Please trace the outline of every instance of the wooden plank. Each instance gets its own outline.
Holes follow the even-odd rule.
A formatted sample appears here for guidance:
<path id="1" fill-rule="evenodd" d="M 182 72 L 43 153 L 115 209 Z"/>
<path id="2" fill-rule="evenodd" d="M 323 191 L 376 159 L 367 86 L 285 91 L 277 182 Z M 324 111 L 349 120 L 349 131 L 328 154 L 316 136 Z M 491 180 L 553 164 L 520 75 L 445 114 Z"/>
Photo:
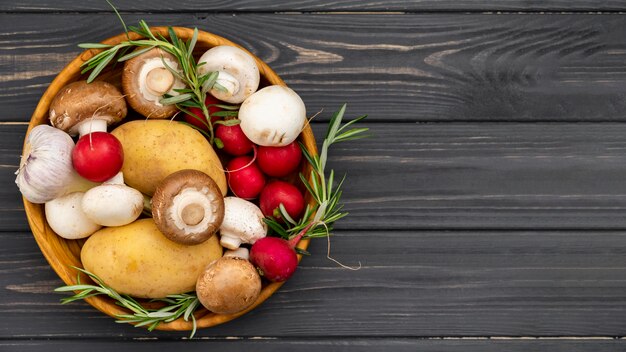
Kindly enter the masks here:
<path id="1" fill-rule="evenodd" d="M 625 124 L 614 123 L 598 124 L 441 123 L 437 124 L 388 123 L 363 123 L 371 129 L 372 138 L 339 144 L 331 149 L 329 164 L 339 175 L 347 173 L 343 199 L 350 216 L 340 221 L 336 228 L 361 230 L 380 229 L 620 229 L 626 228 L 626 183 Z M 0 181 L 7 186 L 0 190 L 0 231 L 27 231 L 21 199 L 13 181 L 26 125 L 0 125 L 0 161 L 6 165 L 0 168 Z M 313 123 L 314 131 L 319 140 L 326 128 L 326 124 Z"/>
<path id="2" fill-rule="evenodd" d="M 343 14 L 222 14 L 193 13 L 173 14 L 133 14 L 124 15 L 129 25 L 144 17 L 151 25 L 197 26 L 238 42 L 267 62 L 304 98 L 310 115 L 322 109 L 333 110 L 345 102 L 351 104 L 354 114 L 369 114 L 374 121 L 625 121 L 626 116 L 626 44 L 622 38 L 626 28 L 626 17 L 606 14 L 552 14 L 538 15 L 502 14 L 380 14 L 365 15 Z M 0 121 L 27 121 L 44 89 L 58 71 L 79 52 L 75 44 L 87 41 L 97 41 L 121 32 L 121 27 L 113 14 L 81 14 L 0 14 L 0 33 L 4 33 L 0 50 L 0 103 L 4 109 Z"/>
<path id="3" fill-rule="evenodd" d="M 376 339 L 343 337 L 338 339 L 317 338 L 313 339 L 263 339 L 221 340 L 211 339 L 207 341 L 202 339 L 184 342 L 184 351 L 206 351 L 208 342 L 212 349 L 224 349 L 230 351 L 245 351 L 261 349 L 278 352 L 285 351 L 316 352 L 321 350 L 328 351 L 388 351 L 392 349 L 399 352 L 406 351 L 439 352 L 443 351 L 452 352 L 469 352 L 473 351 L 492 352 L 507 351 L 511 352 L 542 351 L 558 351 L 581 352 L 586 351 L 603 352 L 614 351 L 624 349 L 625 344 L 624 340 L 614 340 L 609 338 L 593 339 L 498 339 L 437 339 L 395 338 Z M 7 352 L 16 351 L 25 352 L 50 350 L 70 352 L 88 350 L 93 352 L 124 351 L 148 352 L 157 350 L 181 348 L 181 341 L 117 341 L 85 340 L 81 341 L 69 340 L 38 341 L 22 340 L 12 340 L 10 341 L 0 341 L 0 349 Z"/>
<path id="4" fill-rule="evenodd" d="M 346 265 L 363 265 L 358 271 L 343 269 L 326 258 L 327 242 L 322 239 L 314 240 L 310 245 L 311 256 L 304 258 L 296 274 L 271 298 L 252 312 L 230 323 L 198 331 L 198 338 L 295 338 L 320 339 L 349 338 L 482 337 L 530 336 L 559 337 L 577 336 L 598 337 L 624 336 L 626 321 L 626 260 L 623 254 L 626 250 L 626 234 L 622 231 L 485 231 L 424 232 L 416 231 L 339 231 L 332 239 L 332 256 Z M 57 302 L 62 295 L 51 292 L 60 283 L 43 259 L 28 233 L 0 233 L 3 245 L 0 249 L 0 294 L 3 298 L 0 308 L 0 339 L 63 338 L 106 339 L 115 337 L 173 339 L 185 338 L 187 333 L 153 332 L 118 324 L 82 302 L 62 306 Z"/>
<path id="5" fill-rule="evenodd" d="M 485 11 L 623 11 L 626 7 L 622 1 L 612 0 L 595 1 L 589 0 L 574 0 L 526 1 L 518 0 L 496 1 L 449 0 L 439 1 L 432 0 L 388 1 L 357 1 L 353 0 L 333 1 L 328 0 L 318 1 L 309 0 L 305 1 L 252 1 L 248 0 L 226 1 L 213 1 L 185 0 L 174 2 L 163 0 L 154 0 L 149 2 L 131 1 L 114 1 L 117 8 L 122 11 L 175 12 L 205 11 L 218 12 L 232 12 L 311 11 L 315 12 L 340 11 Z M 17 2 L 0 2 L 0 11 L 20 12 L 103 11 L 112 11 L 104 1 L 90 0 L 77 2 L 69 0 L 49 1 L 24 0 Z"/>

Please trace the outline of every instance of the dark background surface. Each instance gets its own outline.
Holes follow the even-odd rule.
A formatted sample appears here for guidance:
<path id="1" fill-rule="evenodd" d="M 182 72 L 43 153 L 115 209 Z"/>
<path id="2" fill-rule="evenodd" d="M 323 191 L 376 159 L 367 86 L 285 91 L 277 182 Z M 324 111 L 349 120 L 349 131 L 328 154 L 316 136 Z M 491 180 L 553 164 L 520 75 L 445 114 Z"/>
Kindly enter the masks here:
<path id="1" fill-rule="evenodd" d="M 347 118 L 369 114 L 364 126 L 372 130 L 373 138 L 338 145 L 332 151 L 329 167 L 348 175 L 343 197 L 349 216 L 338 223 L 331 255 L 347 265 L 363 265 L 359 271 L 345 270 L 326 258 L 326 240 L 314 240 L 296 275 L 258 309 L 232 322 L 197 332 L 197 340 L 185 341 L 187 333 L 153 332 L 118 324 L 83 302 L 62 306 L 53 289 L 62 284 L 43 257 L 30 233 L 14 180 L 27 123 L 39 99 L 56 74 L 81 51 L 75 44 L 103 40 L 123 30 L 105 1 L 2 1 L 0 8 L 0 168 L 0 284 L 0 351 L 146 351 L 183 348 L 187 350 L 360 351 L 529 351 L 609 351 L 626 349 L 626 174 L 626 15 L 625 1 L 198 1 L 194 0 L 117 2 L 127 24 L 144 18 L 150 25 L 194 26 L 238 42 L 270 65 L 305 101 L 309 114 L 325 109 L 313 124 L 319 142 L 331 112 L 348 102 Z"/>

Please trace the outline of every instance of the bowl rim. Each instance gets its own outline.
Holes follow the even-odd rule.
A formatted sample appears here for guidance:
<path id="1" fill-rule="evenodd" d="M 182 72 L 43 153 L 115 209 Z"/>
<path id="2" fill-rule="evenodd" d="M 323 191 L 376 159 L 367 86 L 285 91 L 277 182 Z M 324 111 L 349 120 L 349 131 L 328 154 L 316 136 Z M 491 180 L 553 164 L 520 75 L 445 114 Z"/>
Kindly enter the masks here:
<path id="1" fill-rule="evenodd" d="M 81 261 L 71 254 L 80 253 L 80 242 L 76 240 L 70 240 L 64 239 L 54 233 L 47 223 L 44 212 L 44 205 L 32 203 L 22 196 L 28 222 L 36 242 L 44 256 L 58 276 L 68 285 L 76 285 L 79 277 L 82 283 L 91 281 L 88 277 L 74 269 L 70 266 L 82 267 Z M 81 65 L 103 49 L 87 49 L 78 55 L 57 74 L 40 99 L 30 120 L 25 137 L 33 127 L 40 124 L 48 124 L 48 112 L 50 103 L 58 91 L 66 85 L 81 78 Z M 197 328 L 206 328 L 227 322 L 245 314 L 260 305 L 282 286 L 284 282 L 265 283 L 257 300 L 246 310 L 233 314 L 228 315 L 212 313 L 202 307 L 197 309 L 195 315 Z M 243 47 L 223 37 L 206 31 L 198 30 L 198 37 L 197 42 L 208 47 L 223 45 L 235 46 L 246 51 L 256 60 L 261 76 L 271 84 L 286 86 L 285 82 L 263 61 Z M 119 314 L 128 314 L 127 310 L 115 304 L 114 300 L 104 295 L 90 297 L 85 299 L 89 304 L 101 312 L 115 318 Z M 159 26 L 150 28 L 153 34 L 160 34 L 169 38 L 168 29 L 171 28 L 180 39 L 188 39 L 192 37 L 194 30 L 186 27 L 170 27 Z M 182 317 L 168 323 L 160 323 L 155 329 L 170 331 L 187 331 L 193 329 L 193 321 L 185 321 Z M 313 156 L 318 154 L 316 143 L 311 127 L 307 124 L 298 139 Z M 127 33 L 122 33 L 102 41 L 101 43 L 114 45 L 127 39 Z M 308 247 L 310 239 L 302 239 L 297 247 L 304 250 Z M 312 168 L 307 162 L 303 174 L 308 176 Z M 305 198 L 308 204 L 314 205 L 312 197 L 307 193 Z M 142 37 L 135 33 L 128 33 L 131 39 L 138 39 Z M 298 262 L 303 257 L 299 253 Z M 26 136 L 24 140 L 23 150 L 26 143 Z"/>

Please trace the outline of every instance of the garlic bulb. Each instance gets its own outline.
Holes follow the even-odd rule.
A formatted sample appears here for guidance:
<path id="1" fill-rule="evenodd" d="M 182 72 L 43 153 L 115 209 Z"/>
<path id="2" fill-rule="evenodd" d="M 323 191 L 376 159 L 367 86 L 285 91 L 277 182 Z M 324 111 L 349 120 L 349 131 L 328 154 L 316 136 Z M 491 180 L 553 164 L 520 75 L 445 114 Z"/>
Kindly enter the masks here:
<path id="1" fill-rule="evenodd" d="M 48 125 L 38 125 L 31 130 L 26 141 L 19 168 L 16 173 L 16 182 L 23 196 L 32 203 L 44 203 L 68 193 L 77 188 L 83 188 L 81 179 L 72 167 L 72 151 L 74 143 L 71 137 L 63 131 Z"/>

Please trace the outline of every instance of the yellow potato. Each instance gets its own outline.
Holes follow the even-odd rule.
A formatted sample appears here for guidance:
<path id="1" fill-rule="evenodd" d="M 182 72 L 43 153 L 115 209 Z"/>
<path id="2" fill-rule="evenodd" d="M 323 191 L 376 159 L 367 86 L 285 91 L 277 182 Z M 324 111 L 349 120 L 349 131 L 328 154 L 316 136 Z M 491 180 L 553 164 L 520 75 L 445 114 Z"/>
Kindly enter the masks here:
<path id="1" fill-rule="evenodd" d="M 222 256 L 222 248 L 216 235 L 201 244 L 191 246 L 178 244 L 169 240 L 159 232 L 152 219 L 142 219 L 125 226 L 104 228 L 95 233 L 85 242 L 81 252 L 81 260 L 85 269 L 97 275 L 108 285 L 118 292 L 141 298 L 160 298 L 172 294 L 178 294 L 194 290 L 198 276 L 208 264 Z"/>
<path id="2" fill-rule="evenodd" d="M 193 169 L 201 171 L 212 177 L 224 195 L 227 191 L 227 183 L 221 162 L 210 144 L 200 132 L 184 124 L 167 120 L 138 120 L 124 123 L 111 132 L 122 143 L 124 154 L 124 161 L 122 169 L 125 181 L 128 185 L 152 197 L 158 183 L 171 173 L 184 169 Z"/>

